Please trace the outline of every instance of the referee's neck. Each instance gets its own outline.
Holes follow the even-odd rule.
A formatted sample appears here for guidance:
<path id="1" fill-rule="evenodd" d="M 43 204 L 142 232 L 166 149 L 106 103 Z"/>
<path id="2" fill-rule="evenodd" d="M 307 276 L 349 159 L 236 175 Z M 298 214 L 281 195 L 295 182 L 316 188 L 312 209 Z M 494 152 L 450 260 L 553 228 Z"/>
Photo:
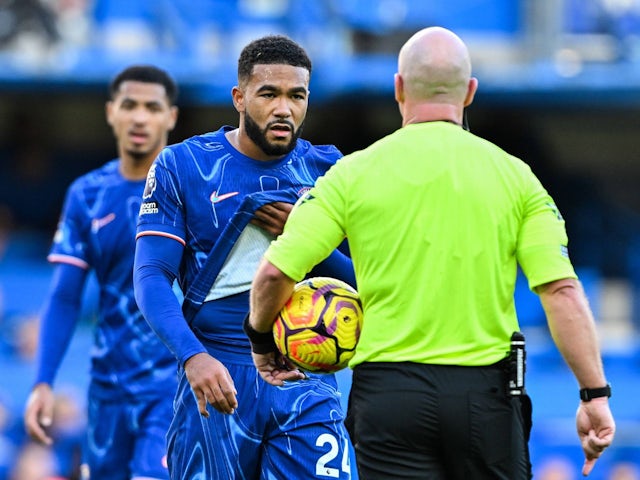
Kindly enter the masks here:
<path id="1" fill-rule="evenodd" d="M 439 121 L 446 121 L 457 125 L 462 126 L 463 114 L 463 105 L 458 106 L 450 104 L 438 103 L 426 103 L 406 103 L 400 107 L 403 119 L 403 127 L 410 124 Z"/>

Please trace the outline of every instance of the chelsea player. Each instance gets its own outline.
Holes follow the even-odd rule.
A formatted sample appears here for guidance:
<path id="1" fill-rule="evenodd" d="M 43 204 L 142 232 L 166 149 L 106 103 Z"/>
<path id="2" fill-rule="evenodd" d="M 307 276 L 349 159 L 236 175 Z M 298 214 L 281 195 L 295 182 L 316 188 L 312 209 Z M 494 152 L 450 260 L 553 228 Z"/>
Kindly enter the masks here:
<path id="1" fill-rule="evenodd" d="M 174 359 L 143 318 L 134 299 L 132 274 L 135 246 L 135 229 L 147 172 L 154 159 L 165 145 L 177 118 L 177 86 L 167 72 L 152 66 L 140 65 L 127 68 L 118 74 L 110 84 L 110 99 L 106 105 L 106 116 L 116 138 L 119 157 L 75 180 L 68 189 L 61 217 L 48 260 L 55 264 L 51 292 L 42 314 L 36 382 L 28 401 L 24 416 L 25 428 L 32 438 L 46 444 L 52 444 L 51 427 L 54 401 L 53 382 L 80 316 L 83 289 L 90 270 L 95 271 L 100 291 L 100 310 L 95 333 L 95 343 L 91 356 L 91 376 L 88 405 L 88 436 L 84 456 L 91 480 L 168 479 L 165 436 L 172 414 L 172 399 L 177 387 Z"/>
<path id="2" fill-rule="evenodd" d="M 241 52 L 238 63 L 238 85 L 232 88 L 232 99 L 239 116 L 239 127 L 224 126 L 216 131 L 193 137 L 163 150 L 149 172 L 139 220 L 134 271 L 135 296 L 147 320 L 177 358 L 179 365 L 179 386 L 174 405 L 175 415 L 168 434 L 169 469 L 172 479 L 217 479 L 350 478 L 349 444 L 334 375 L 309 375 L 276 388 L 261 380 L 253 366 L 250 344 L 243 332 L 243 322 L 249 310 L 249 290 L 258 262 L 270 242 L 279 234 L 293 205 L 342 154 L 333 146 L 317 146 L 299 138 L 307 110 L 311 62 L 303 48 L 285 36 L 271 35 L 252 41 Z M 311 275 L 328 275 L 355 284 L 351 260 L 337 249 Z M 176 276 L 184 293 L 183 310 L 170 289 Z"/>

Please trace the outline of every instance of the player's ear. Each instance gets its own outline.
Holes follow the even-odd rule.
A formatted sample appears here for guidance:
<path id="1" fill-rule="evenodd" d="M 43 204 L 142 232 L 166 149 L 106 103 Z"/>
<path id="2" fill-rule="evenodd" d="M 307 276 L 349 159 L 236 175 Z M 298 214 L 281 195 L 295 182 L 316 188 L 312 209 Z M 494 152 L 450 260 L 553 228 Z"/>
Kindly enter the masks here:
<path id="1" fill-rule="evenodd" d="M 239 112 L 244 112 L 245 108 L 244 103 L 244 92 L 238 86 L 234 86 L 231 91 L 232 98 L 235 109 Z"/>
<path id="2" fill-rule="evenodd" d="M 178 107 L 174 105 L 170 107 L 170 116 L 168 128 L 169 130 L 173 130 L 176 124 L 178 116 L 179 111 Z"/>
<path id="3" fill-rule="evenodd" d="M 105 112 L 107 123 L 111 126 L 113 126 L 113 120 L 112 122 L 113 114 L 113 110 L 114 106 L 112 101 L 107 101 L 105 105 Z"/>

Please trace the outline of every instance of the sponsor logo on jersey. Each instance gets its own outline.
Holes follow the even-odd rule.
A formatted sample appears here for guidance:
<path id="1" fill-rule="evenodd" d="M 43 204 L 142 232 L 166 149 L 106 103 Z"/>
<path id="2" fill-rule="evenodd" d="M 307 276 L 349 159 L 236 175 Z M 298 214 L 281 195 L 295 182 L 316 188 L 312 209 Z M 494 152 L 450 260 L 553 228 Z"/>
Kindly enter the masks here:
<path id="1" fill-rule="evenodd" d="M 155 191 L 157 184 L 155 171 L 156 165 L 154 162 L 150 168 L 148 172 L 145 186 L 142 198 L 146 199 L 152 196 Z"/>
<path id="2" fill-rule="evenodd" d="M 154 214 L 158 213 L 159 210 L 158 210 L 156 202 L 145 202 L 141 204 L 139 214 L 141 215 L 150 214 Z"/>
<path id="3" fill-rule="evenodd" d="M 103 227 L 115 220 L 116 216 L 114 213 L 109 213 L 109 214 L 101 218 L 97 219 L 92 219 L 91 225 L 91 229 L 93 233 L 96 233 Z"/>
<path id="4" fill-rule="evenodd" d="M 226 199 L 234 196 L 238 194 L 240 192 L 231 192 L 223 194 L 218 194 L 217 190 L 211 194 L 210 199 L 211 203 L 214 204 Z"/>

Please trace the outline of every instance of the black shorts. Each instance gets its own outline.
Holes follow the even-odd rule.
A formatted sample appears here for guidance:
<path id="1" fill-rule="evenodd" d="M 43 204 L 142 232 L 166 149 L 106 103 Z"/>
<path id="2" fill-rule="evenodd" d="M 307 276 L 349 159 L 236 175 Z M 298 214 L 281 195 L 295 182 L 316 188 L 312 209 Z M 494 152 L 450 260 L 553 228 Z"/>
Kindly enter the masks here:
<path id="1" fill-rule="evenodd" d="M 523 480 L 532 478 L 528 442 L 531 425 L 531 404 L 528 396 L 512 397 L 506 394 L 506 371 L 501 366 L 473 367 L 430 365 L 411 363 L 364 363 L 354 368 L 346 422 L 355 450 L 360 480 L 418 479 L 449 480 Z"/>

